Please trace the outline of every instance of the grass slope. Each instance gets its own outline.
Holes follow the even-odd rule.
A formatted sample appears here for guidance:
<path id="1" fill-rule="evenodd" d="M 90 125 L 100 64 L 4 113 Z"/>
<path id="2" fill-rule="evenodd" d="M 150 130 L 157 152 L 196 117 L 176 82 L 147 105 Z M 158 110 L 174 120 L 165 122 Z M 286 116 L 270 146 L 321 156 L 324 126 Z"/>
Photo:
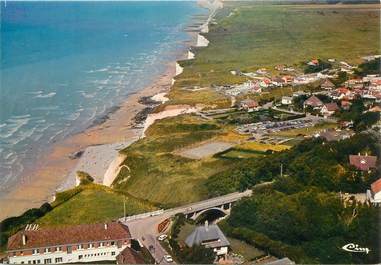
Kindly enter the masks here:
<path id="1" fill-rule="evenodd" d="M 137 197 L 147 199 L 154 202 L 160 202 L 166 206 L 170 206 L 199 200 L 205 198 L 205 192 L 202 186 L 203 180 L 216 173 L 232 166 L 232 162 L 212 157 L 196 160 L 185 158 L 174 154 L 175 151 L 186 146 L 191 146 L 197 143 L 214 138 L 219 139 L 229 138 L 229 133 L 224 130 L 215 121 L 204 121 L 197 117 L 186 115 L 157 121 L 147 132 L 147 137 L 142 139 L 124 150 L 123 151 L 128 156 L 124 163 L 129 167 L 130 171 L 126 169 L 121 172 L 114 183 L 114 187 L 125 190 Z"/>
<path id="2" fill-rule="evenodd" d="M 126 209 L 127 215 L 131 215 L 143 212 L 154 210 L 155 207 L 145 202 L 143 202 L 130 196 L 116 192 L 108 188 L 93 184 L 84 186 L 79 192 L 63 203 L 57 206 L 51 211 L 36 222 L 42 225 L 67 225 L 87 223 L 94 223 L 114 220 L 123 216 L 123 201 L 126 200 Z"/>

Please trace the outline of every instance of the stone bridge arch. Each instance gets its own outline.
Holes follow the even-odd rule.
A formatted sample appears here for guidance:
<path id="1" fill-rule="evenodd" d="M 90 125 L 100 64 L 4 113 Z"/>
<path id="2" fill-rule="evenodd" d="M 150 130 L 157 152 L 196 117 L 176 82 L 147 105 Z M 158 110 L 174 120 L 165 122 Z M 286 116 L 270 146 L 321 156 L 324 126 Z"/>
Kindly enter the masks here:
<path id="1" fill-rule="evenodd" d="M 195 220 L 203 214 L 208 212 L 211 211 L 218 211 L 224 214 L 225 215 L 229 215 L 230 213 L 232 203 L 228 203 L 226 204 L 225 204 L 217 206 L 204 209 L 190 213 L 186 214 L 186 218 L 188 218 L 194 220 Z"/>

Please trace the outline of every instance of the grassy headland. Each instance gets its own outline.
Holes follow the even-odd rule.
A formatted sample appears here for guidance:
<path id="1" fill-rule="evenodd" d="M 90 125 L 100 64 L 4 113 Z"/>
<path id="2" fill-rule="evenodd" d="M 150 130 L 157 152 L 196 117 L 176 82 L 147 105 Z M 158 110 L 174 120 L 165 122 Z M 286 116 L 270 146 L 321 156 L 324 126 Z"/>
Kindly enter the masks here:
<path id="1" fill-rule="evenodd" d="M 359 63 L 362 56 L 379 53 L 379 18 L 378 5 L 276 5 L 246 2 L 242 3 L 226 2 L 224 10 L 219 13 L 216 19 L 216 24 L 210 25 L 210 32 L 205 35 L 210 42 L 209 47 L 196 49 L 196 58 L 193 60 L 180 62 L 184 67 L 184 72 L 176 78 L 176 82 L 169 95 L 172 101 L 178 103 L 196 103 L 200 101 L 212 104 L 223 105 L 224 101 L 220 98 L 213 97 L 213 92 L 201 91 L 191 92 L 183 89 L 192 86 L 207 87 L 214 85 L 224 85 L 242 82 L 247 78 L 230 74 L 230 70 L 253 71 L 264 67 L 274 71 L 274 65 L 285 64 L 299 68 L 301 63 L 313 58 L 333 58 L 351 63 Z"/>

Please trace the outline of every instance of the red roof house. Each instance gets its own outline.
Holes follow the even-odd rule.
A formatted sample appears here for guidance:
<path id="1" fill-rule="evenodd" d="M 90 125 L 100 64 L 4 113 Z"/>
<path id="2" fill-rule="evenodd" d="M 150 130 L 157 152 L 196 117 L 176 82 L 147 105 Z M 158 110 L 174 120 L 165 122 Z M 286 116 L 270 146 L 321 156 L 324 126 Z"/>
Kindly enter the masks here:
<path id="1" fill-rule="evenodd" d="M 354 166 L 355 167 L 359 170 L 364 171 L 368 171 L 373 168 L 376 168 L 377 157 L 376 156 L 360 155 L 350 155 L 349 157 L 350 165 Z"/>
<path id="2" fill-rule="evenodd" d="M 338 105 L 334 102 L 325 104 L 324 105 L 321 110 L 321 113 L 324 115 L 329 115 L 327 116 L 333 115 L 336 111 L 340 110 L 339 109 Z"/>
<path id="3" fill-rule="evenodd" d="M 116 258 L 117 264 L 144 264 L 146 263 L 143 258 L 139 253 L 132 249 L 128 247 L 127 246 Z"/>
<path id="4" fill-rule="evenodd" d="M 314 96 L 312 96 L 305 101 L 304 101 L 303 105 L 305 109 L 307 107 L 310 106 L 314 108 L 322 107 L 323 106 L 323 102 L 320 99 L 313 95 Z"/>

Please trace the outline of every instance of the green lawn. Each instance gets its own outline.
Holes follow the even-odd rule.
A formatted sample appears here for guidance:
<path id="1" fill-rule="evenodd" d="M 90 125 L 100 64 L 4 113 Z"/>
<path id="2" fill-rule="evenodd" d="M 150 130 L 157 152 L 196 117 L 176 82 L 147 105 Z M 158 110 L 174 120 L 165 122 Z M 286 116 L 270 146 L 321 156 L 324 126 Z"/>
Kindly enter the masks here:
<path id="1" fill-rule="evenodd" d="M 241 240 L 229 237 L 228 238 L 228 239 L 231 245 L 230 246 L 232 250 L 233 253 L 242 255 L 244 257 L 245 263 L 243 264 L 248 264 L 248 262 L 260 257 L 264 255 L 266 255 L 266 253 L 258 249 L 253 246 L 248 244 Z"/>
<path id="2" fill-rule="evenodd" d="M 126 211 L 127 215 L 131 215 L 149 211 L 156 209 L 155 207 L 147 203 L 131 197 L 115 192 L 108 188 L 92 184 L 84 186 L 83 190 L 78 193 L 63 203 L 57 206 L 51 211 L 37 221 L 41 225 L 68 225 L 86 223 L 93 223 L 114 220 L 123 216 L 123 202 L 125 199 L 126 205 Z"/>

